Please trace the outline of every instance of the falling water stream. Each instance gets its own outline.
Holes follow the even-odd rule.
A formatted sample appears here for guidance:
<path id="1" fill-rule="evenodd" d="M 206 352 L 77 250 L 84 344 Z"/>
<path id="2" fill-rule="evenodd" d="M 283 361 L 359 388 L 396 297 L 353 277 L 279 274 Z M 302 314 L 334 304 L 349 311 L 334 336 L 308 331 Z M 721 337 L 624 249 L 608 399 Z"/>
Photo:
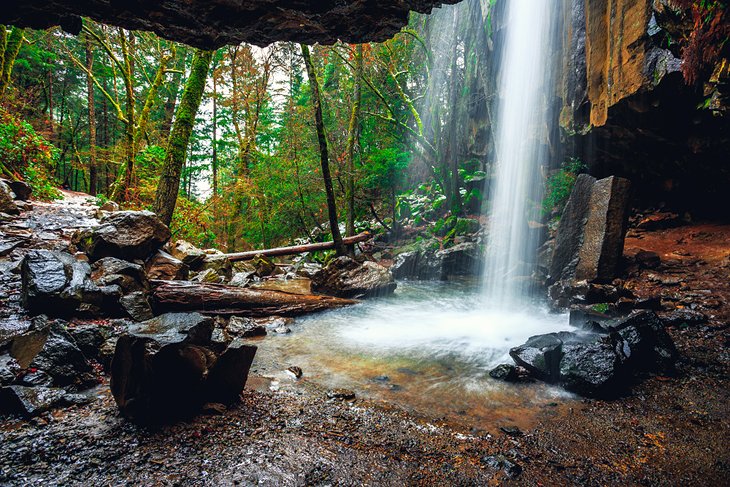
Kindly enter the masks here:
<path id="1" fill-rule="evenodd" d="M 540 199 L 540 167 L 544 162 L 548 122 L 545 109 L 551 88 L 548 63 L 558 0 L 507 0 L 503 40 L 495 47 L 501 61 L 496 139 L 496 164 L 492 194 L 486 273 L 482 283 L 435 283 L 401 282 L 393 297 L 368 300 L 349 308 L 306 317 L 295 322 L 290 335 L 269 337 L 261 343 L 257 364 L 258 372 L 273 378 L 272 388 L 298 387 L 297 382 L 283 371 L 292 364 L 304 369 L 304 381 L 327 387 L 346 387 L 373 399 L 384 399 L 424 414 L 510 422 L 517 423 L 538 405 L 549 403 L 564 392 L 542 385 L 508 385 L 490 378 L 487 372 L 499 363 L 510 363 L 509 349 L 522 343 L 530 336 L 568 328 L 566 316 L 551 314 L 531 300 L 527 283 L 538 242 L 528 228 L 529 213 Z M 436 32 L 447 47 L 450 43 L 448 37 L 461 13 L 451 10 L 481 3 L 473 0 L 435 11 Z M 440 66 L 437 61 L 431 67 L 432 80 L 448 80 L 448 66 Z"/>

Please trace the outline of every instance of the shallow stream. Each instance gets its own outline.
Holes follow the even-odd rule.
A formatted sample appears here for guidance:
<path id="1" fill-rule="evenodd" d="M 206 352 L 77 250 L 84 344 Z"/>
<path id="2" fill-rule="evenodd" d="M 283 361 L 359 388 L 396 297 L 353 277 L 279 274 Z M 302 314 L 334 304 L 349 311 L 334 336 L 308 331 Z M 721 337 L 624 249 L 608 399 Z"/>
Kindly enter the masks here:
<path id="1" fill-rule="evenodd" d="M 569 329 L 567 316 L 549 313 L 538 306 L 507 312 L 485 310 L 479 287 L 461 283 L 401 282 L 393 296 L 364 301 L 356 306 L 304 317 L 291 324 L 292 334 L 271 335 L 258 343 L 259 351 L 253 367 L 258 374 L 273 379 L 266 385 L 274 389 L 296 389 L 304 385 L 326 389 L 343 388 L 355 391 L 360 398 L 393 403 L 412 412 L 431 418 L 468 419 L 470 424 L 500 424 L 528 427 L 535 411 L 571 397 L 560 389 L 535 382 L 527 384 L 508 384 L 488 377 L 489 370 L 500 363 L 513 363 L 508 354 L 510 348 L 521 344 L 532 335 Z M 305 375 L 298 381 L 285 370 L 291 366 L 300 367 Z"/>

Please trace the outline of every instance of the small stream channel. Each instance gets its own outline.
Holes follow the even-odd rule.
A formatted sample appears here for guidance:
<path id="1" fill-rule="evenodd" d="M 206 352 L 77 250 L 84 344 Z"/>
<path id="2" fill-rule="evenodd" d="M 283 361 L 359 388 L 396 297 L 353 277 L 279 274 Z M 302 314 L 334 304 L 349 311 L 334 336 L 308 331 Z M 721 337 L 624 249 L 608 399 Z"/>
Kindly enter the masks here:
<path id="1" fill-rule="evenodd" d="M 352 307 L 303 317 L 291 325 L 292 333 L 285 335 L 271 335 L 257 343 L 259 350 L 253 367 L 257 374 L 271 379 L 258 387 L 297 390 L 305 385 L 324 389 L 343 388 L 355 391 L 359 397 L 396 404 L 409 411 L 430 418 L 465 419 L 472 425 L 501 423 L 529 427 L 534 412 L 542 406 L 553 405 L 558 399 L 571 397 L 562 390 L 541 383 L 509 384 L 488 377 L 489 370 L 500 363 L 513 363 L 508 354 L 509 348 L 522 344 L 531 335 L 569 329 L 566 315 L 552 314 L 537 306 L 525 308 L 515 312 L 486 311 L 478 285 L 464 283 L 401 282 L 394 295 L 365 301 Z M 301 367 L 305 375 L 298 381 L 285 370 L 291 366 Z"/>

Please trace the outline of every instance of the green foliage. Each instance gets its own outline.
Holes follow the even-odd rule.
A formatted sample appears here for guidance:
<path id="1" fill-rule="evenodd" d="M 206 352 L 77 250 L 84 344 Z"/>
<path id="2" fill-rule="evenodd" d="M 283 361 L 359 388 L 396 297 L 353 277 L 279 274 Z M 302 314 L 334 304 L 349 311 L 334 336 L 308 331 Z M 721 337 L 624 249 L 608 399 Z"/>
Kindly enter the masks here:
<path id="1" fill-rule="evenodd" d="M 34 130 L 31 125 L 14 117 L 5 111 L 0 111 L 0 167 L 4 175 L 10 178 L 22 177 L 32 188 L 34 197 L 41 200 L 49 200 L 59 198 L 60 194 L 56 188 L 56 182 L 50 174 L 50 170 L 57 156 L 57 151 L 53 146 Z"/>
<path id="2" fill-rule="evenodd" d="M 592 310 L 598 313 L 604 314 L 608 312 L 609 310 L 609 304 L 607 303 L 597 303 L 599 304 L 595 304 L 592 306 Z"/>
<path id="3" fill-rule="evenodd" d="M 186 198 L 179 197 L 176 204 L 176 210 L 170 225 L 170 229 L 174 239 L 182 239 L 192 243 L 198 247 L 207 248 L 214 244 L 216 237 L 215 233 L 211 229 L 212 215 L 208 205 L 190 200 Z"/>
<path id="4" fill-rule="evenodd" d="M 542 206 L 543 215 L 548 215 L 554 211 L 562 211 L 570 195 L 578 175 L 585 170 L 585 165 L 579 158 L 572 158 L 563 163 L 562 167 L 546 180 L 546 191 Z"/>

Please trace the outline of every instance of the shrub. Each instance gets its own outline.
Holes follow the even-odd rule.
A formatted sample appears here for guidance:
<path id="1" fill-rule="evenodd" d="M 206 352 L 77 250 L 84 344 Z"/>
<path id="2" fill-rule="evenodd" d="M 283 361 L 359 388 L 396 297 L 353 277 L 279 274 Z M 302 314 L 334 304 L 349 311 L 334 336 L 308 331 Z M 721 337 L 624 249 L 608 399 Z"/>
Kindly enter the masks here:
<path id="1" fill-rule="evenodd" d="M 563 163 L 562 167 L 546 180 L 546 191 L 542 206 L 542 211 L 544 215 L 549 215 L 553 210 L 561 212 L 568 200 L 578 175 L 585 170 L 585 165 L 579 158 L 572 158 Z"/>
<path id="2" fill-rule="evenodd" d="M 50 173 L 57 155 L 57 151 L 47 140 L 37 133 L 30 124 L 16 118 L 6 111 L 0 109 L 0 171 L 2 175 L 14 179 L 23 179 L 31 186 L 35 199 L 48 200 L 59 198 L 60 194 L 56 187 L 57 183 Z"/>

